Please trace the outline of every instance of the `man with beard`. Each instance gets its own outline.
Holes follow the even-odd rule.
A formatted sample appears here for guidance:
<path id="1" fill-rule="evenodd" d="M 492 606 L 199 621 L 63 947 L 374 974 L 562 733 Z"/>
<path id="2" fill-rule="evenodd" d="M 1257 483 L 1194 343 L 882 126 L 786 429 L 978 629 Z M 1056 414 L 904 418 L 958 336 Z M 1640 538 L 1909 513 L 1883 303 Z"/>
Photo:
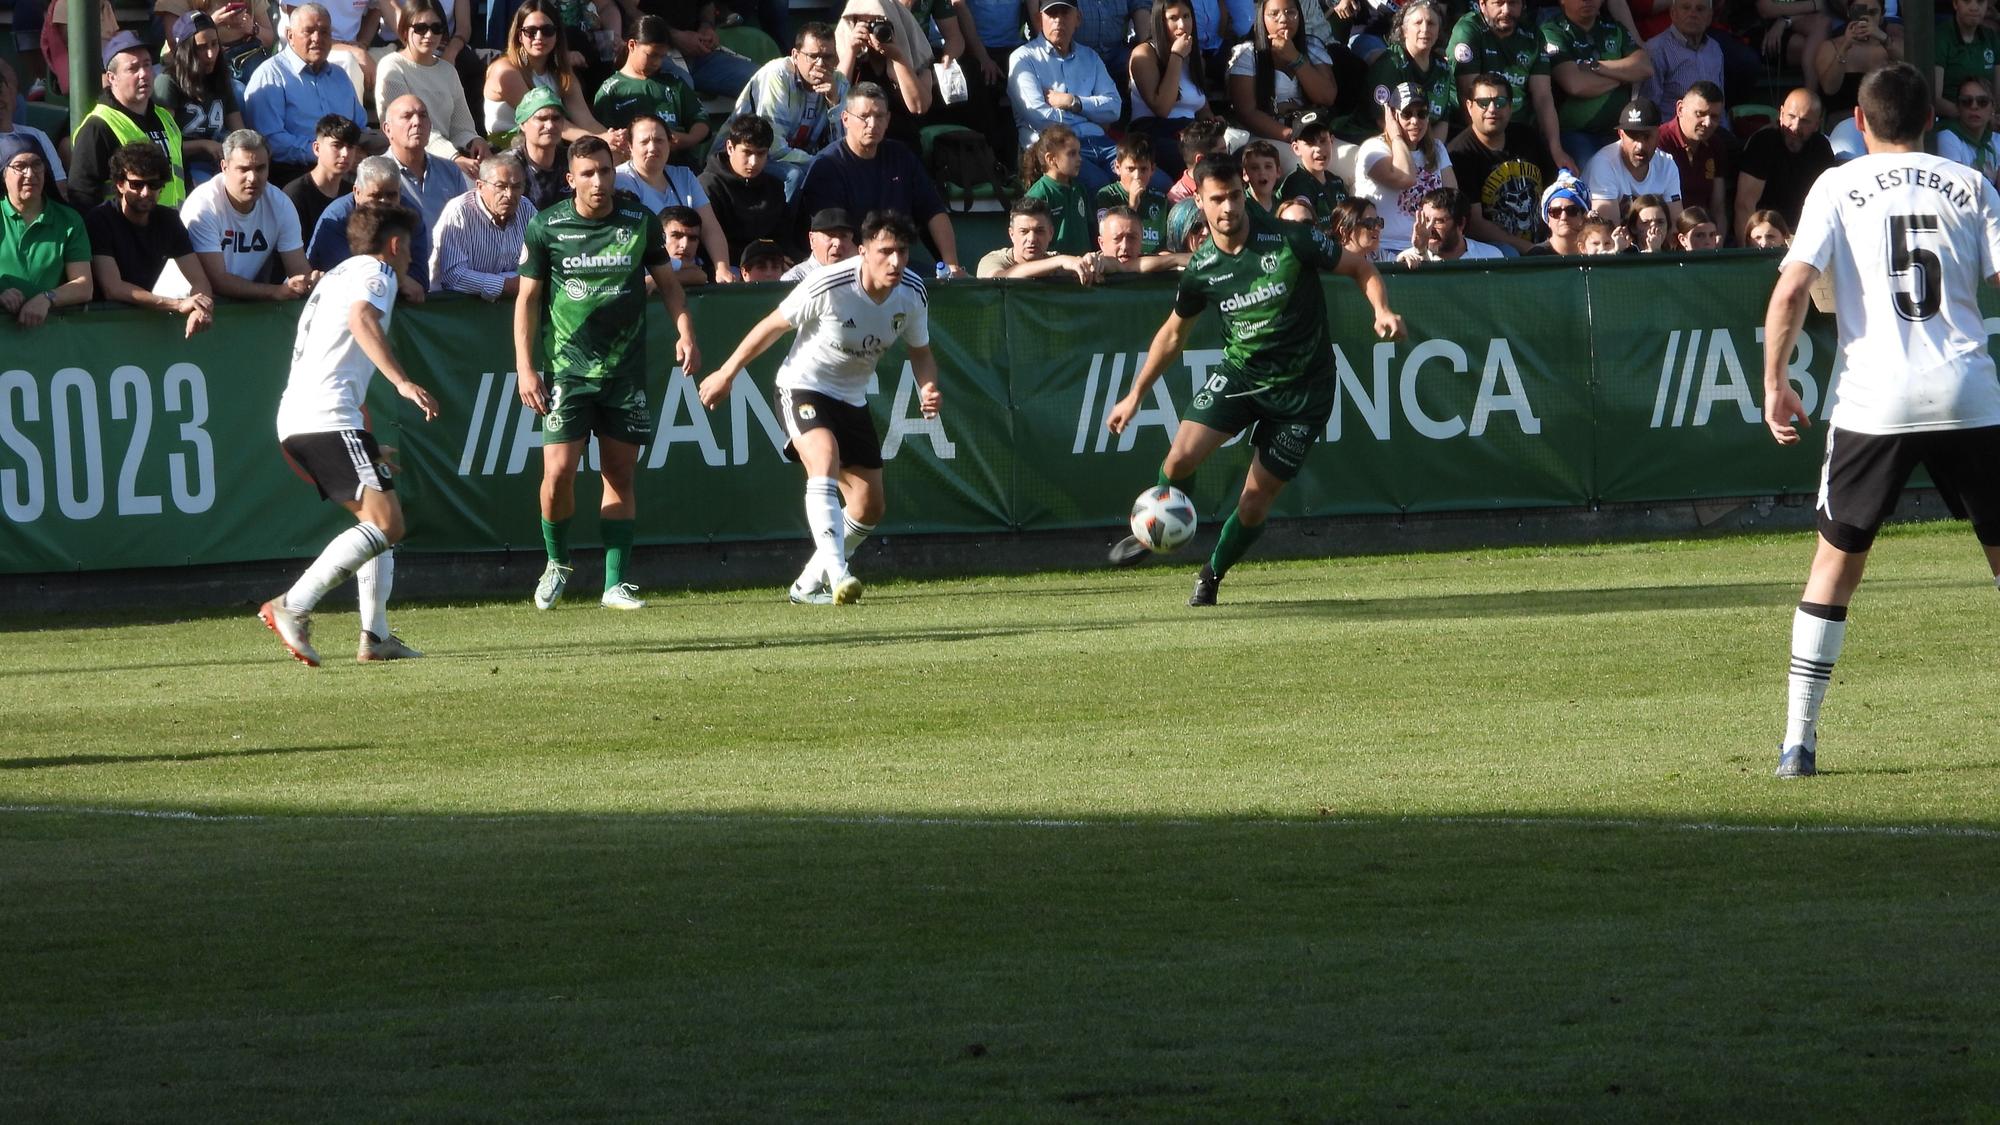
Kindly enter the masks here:
<path id="1" fill-rule="evenodd" d="M 1693 83 L 1676 104 L 1674 117 L 1662 124 L 1658 134 L 1658 150 L 1671 158 L 1680 172 L 1683 202 L 1701 206 L 1714 216 L 1727 215 L 1726 185 L 1735 163 L 1738 146 L 1732 133 L 1722 127 L 1722 116 L 1725 108 L 1723 91 L 1713 83 L 1705 80 Z"/>
<path id="2" fill-rule="evenodd" d="M 117 197 L 92 209 L 84 218 L 92 247 L 92 264 L 98 293 L 105 298 L 186 317 L 185 335 L 190 336 L 213 325 L 213 294 L 180 216 L 172 209 L 158 206 L 158 198 L 172 171 L 167 159 L 153 144 L 141 140 L 115 150 L 110 165 L 111 183 Z M 189 290 L 185 296 L 167 297 L 153 292 L 169 261 L 177 267 Z"/>
<path id="3" fill-rule="evenodd" d="M 1778 121 L 1758 131 L 1746 142 L 1739 165 L 1735 193 L 1733 233 L 1738 246 L 1744 243 L 1750 216 L 1760 209 L 1776 210 L 1796 229 L 1806 195 L 1820 174 L 1837 163 L 1830 142 L 1819 132 L 1824 109 L 1819 97 L 1808 89 L 1798 87 L 1789 94 L 1780 107 Z"/>
<path id="4" fill-rule="evenodd" d="M 1528 250 L 1544 233 L 1537 206 L 1545 184 L 1554 181 L 1555 169 L 1537 132 L 1514 121 L 1507 79 L 1497 74 L 1480 74 L 1471 81 L 1472 96 L 1465 104 L 1471 124 L 1446 146 L 1461 191 L 1466 194 L 1470 209 L 1465 222 L 1466 233 L 1484 242 L 1520 253 Z"/>

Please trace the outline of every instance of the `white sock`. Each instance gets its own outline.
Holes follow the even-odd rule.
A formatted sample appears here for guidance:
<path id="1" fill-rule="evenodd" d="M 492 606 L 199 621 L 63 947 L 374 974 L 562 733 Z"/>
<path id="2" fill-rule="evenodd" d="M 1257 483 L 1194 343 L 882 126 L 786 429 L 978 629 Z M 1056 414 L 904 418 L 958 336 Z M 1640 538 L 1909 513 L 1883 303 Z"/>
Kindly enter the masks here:
<path id="1" fill-rule="evenodd" d="M 1784 746 L 1815 745 L 1817 717 L 1842 645 L 1847 624 L 1845 607 L 1816 606 L 1820 611 L 1838 613 L 1838 621 L 1806 611 L 1803 605 L 1795 611 L 1788 688 L 1788 713 Z"/>
<path id="2" fill-rule="evenodd" d="M 840 490 L 836 479 L 828 477 L 811 477 L 806 480 L 805 497 L 805 510 L 816 551 L 814 564 L 824 568 L 829 584 L 836 583 L 847 576 L 845 556 L 842 551 L 844 517 Z"/>
<path id="3" fill-rule="evenodd" d="M 843 558 L 851 559 L 854 553 L 875 529 L 874 525 L 861 524 L 843 513 Z M 2000 585 L 2000 579 L 1996 579 L 1996 585 Z"/>
<path id="4" fill-rule="evenodd" d="M 294 612 L 309 613 L 327 593 L 343 582 L 371 559 L 389 549 L 390 545 L 384 533 L 372 523 L 362 521 L 333 539 L 284 597 L 285 605 Z"/>
<path id="5" fill-rule="evenodd" d="M 391 548 L 375 556 L 356 571 L 356 579 L 362 629 L 380 641 L 391 636 L 385 611 L 394 581 L 394 554 Z"/>

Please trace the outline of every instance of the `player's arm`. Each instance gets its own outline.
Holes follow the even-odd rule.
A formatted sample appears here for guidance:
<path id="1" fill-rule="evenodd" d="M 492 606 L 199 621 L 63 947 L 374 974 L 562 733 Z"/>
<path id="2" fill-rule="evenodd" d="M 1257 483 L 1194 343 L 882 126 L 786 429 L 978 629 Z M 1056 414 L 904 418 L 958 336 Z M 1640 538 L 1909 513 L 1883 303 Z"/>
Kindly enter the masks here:
<path id="1" fill-rule="evenodd" d="M 1193 329 L 1196 317 L 1183 317 L 1177 309 L 1172 312 L 1156 333 L 1148 349 L 1146 361 L 1137 374 L 1130 390 L 1106 415 L 1106 429 L 1115 434 L 1120 434 L 1137 411 L 1142 397 L 1160 377 L 1168 365 L 1179 358 Z"/>
<path id="2" fill-rule="evenodd" d="M 648 268 L 663 306 L 676 328 L 678 338 L 675 349 L 676 361 L 685 375 L 693 376 L 699 371 L 700 357 L 692 319 L 687 307 L 684 290 L 677 278 L 669 260 L 665 260 Z"/>
<path id="3" fill-rule="evenodd" d="M 544 384 L 535 367 L 533 350 L 540 328 L 543 279 L 522 274 L 520 278 L 516 296 L 514 322 L 514 340 L 517 376 L 517 392 L 522 403 L 538 414 L 547 415 L 549 407 Z"/>
<path id="4" fill-rule="evenodd" d="M 755 325 L 721 366 L 703 380 L 698 387 L 698 398 L 705 407 L 712 410 L 727 399 L 734 379 L 751 362 L 770 348 L 793 328 L 781 307 L 773 311 Z M 914 368 L 922 379 L 921 369 L 914 367 L 915 348 L 911 350 Z M 935 362 L 931 366 L 931 378 L 935 378 Z"/>
<path id="5" fill-rule="evenodd" d="M 1343 252 L 1333 272 L 1354 281 L 1360 289 L 1373 310 L 1375 331 L 1380 339 L 1397 341 L 1405 336 L 1404 320 L 1391 309 L 1387 301 L 1386 286 L 1379 272 L 1367 258 L 1355 254 Z"/>
<path id="6" fill-rule="evenodd" d="M 438 413 L 438 404 L 429 392 L 411 380 L 394 355 L 381 324 L 381 310 L 369 300 L 357 300 L 349 307 L 348 326 L 351 334 L 364 353 L 375 366 L 395 387 L 400 395 L 414 404 L 421 410 L 426 421 L 434 420 Z"/>
<path id="7" fill-rule="evenodd" d="M 927 344 L 922 346 L 912 345 L 907 350 L 912 372 L 919 385 L 919 400 L 921 413 L 926 418 L 936 418 L 941 405 L 941 391 L 937 383 L 938 369 L 935 356 L 931 347 Z"/>
<path id="8" fill-rule="evenodd" d="M 1802 329 L 1812 287 L 1821 272 L 1808 262 L 1796 261 L 1785 266 L 1771 297 L 1766 316 L 1764 363 L 1764 417 L 1768 429 L 1780 445 L 1791 445 L 1800 441 L 1799 428 L 1809 428 L 1811 424 L 1800 397 L 1789 381 L 1788 364 L 1799 333 Z"/>

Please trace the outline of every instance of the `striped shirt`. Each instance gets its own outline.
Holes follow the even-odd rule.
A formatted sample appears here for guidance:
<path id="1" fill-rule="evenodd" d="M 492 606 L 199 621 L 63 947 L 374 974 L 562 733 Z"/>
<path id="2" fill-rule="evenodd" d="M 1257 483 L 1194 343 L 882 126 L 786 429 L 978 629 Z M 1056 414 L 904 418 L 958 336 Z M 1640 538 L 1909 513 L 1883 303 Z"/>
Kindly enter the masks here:
<path id="1" fill-rule="evenodd" d="M 518 273 L 527 225 L 538 211 L 531 200 L 521 199 L 510 222 L 502 226 L 493 219 L 475 189 L 451 200 L 443 208 L 434 229 L 431 269 L 432 289 L 473 294 L 491 302 L 501 297 L 507 280 Z"/>
<path id="2" fill-rule="evenodd" d="M 848 88 L 846 77 L 834 71 L 835 95 L 831 103 L 800 80 L 788 56 L 767 62 L 742 89 L 731 115 L 758 114 L 768 119 L 773 125 L 774 141 L 770 150 L 770 160 L 801 164 L 810 160 L 814 154 L 841 138 L 842 130 L 838 107 L 844 102 Z"/>

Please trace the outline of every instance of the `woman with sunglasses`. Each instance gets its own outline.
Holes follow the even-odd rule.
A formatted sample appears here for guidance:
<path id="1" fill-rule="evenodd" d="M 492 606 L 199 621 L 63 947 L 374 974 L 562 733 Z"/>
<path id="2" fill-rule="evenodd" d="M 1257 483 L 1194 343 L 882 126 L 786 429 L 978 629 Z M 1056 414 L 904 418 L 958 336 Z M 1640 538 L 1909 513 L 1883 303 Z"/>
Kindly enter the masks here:
<path id="1" fill-rule="evenodd" d="M 1583 243 L 1584 221 L 1590 213 L 1589 191 L 1583 182 L 1564 170 L 1542 195 L 1541 207 L 1549 232 L 1548 238 L 1523 252 L 1523 256 L 1578 256 L 1585 252 Z"/>
<path id="2" fill-rule="evenodd" d="M 488 66 L 483 93 L 485 125 L 489 134 L 510 134 L 518 130 L 514 109 L 531 86 L 547 88 L 561 100 L 565 114 L 559 137 L 566 142 L 606 131 L 590 112 L 556 4 L 550 0 L 526 0 L 510 20 L 506 50 Z"/>
<path id="3" fill-rule="evenodd" d="M 221 139 L 244 125 L 238 93 L 229 72 L 221 65 L 221 35 L 213 20 L 203 12 L 193 11 L 182 14 L 173 24 L 169 50 L 155 89 L 155 102 L 173 113 L 182 135 L 182 149 L 191 187 L 209 179 L 221 166 Z"/>
<path id="4" fill-rule="evenodd" d="M 1374 204 L 1366 199 L 1351 197 L 1334 206 L 1332 221 L 1335 235 L 1343 250 L 1373 262 L 1388 260 L 1381 247 L 1381 233 L 1386 223 L 1379 215 Z"/>
<path id="5" fill-rule="evenodd" d="M 405 93 L 417 96 L 424 104 L 432 123 L 432 133 L 426 148 L 431 155 L 455 162 L 470 179 L 477 179 L 479 163 L 494 151 L 478 130 L 457 72 L 445 61 L 442 46 L 451 28 L 439 0 L 410 0 L 401 9 L 398 31 L 403 49 L 382 59 L 377 68 L 375 105 L 386 108 Z"/>
<path id="6" fill-rule="evenodd" d="M 1933 91 L 1933 109 L 1941 124 L 1959 117 L 1955 96 L 1966 78 L 1983 77 L 1992 85 L 2000 82 L 2000 32 L 1986 25 L 1989 8 L 1989 0 L 1952 0 L 1952 21 L 1939 24 L 1934 42 Z"/>
<path id="7" fill-rule="evenodd" d="M 1984 76 L 1967 76 L 1958 85 L 1955 101 L 1956 116 L 1942 121 L 1936 136 L 1938 155 L 1973 168 L 1990 181 L 2000 180 L 2000 138 L 1996 138 L 1992 129 L 1994 90 Z"/>

